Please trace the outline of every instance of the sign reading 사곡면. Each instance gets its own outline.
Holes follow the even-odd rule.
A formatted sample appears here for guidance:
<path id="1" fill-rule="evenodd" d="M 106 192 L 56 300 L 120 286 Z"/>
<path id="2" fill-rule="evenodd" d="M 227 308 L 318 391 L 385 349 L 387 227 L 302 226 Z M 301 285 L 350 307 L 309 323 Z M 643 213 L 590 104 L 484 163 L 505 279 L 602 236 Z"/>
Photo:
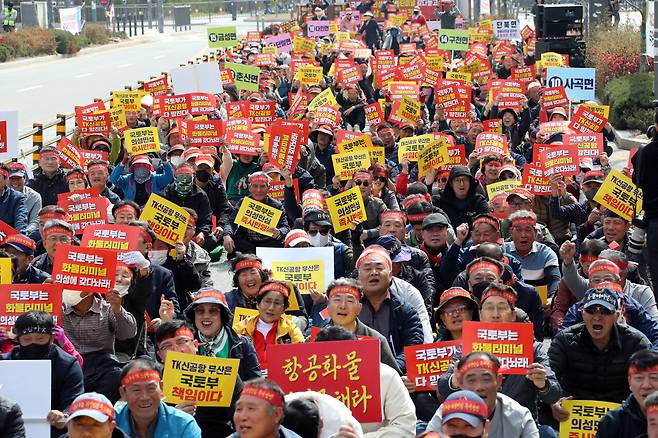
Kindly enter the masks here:
<path id="1" fill-rule="evenodd" d="M 173 246 L 178 240 L 182 242 L 190 216 L 190 214 L 181 207 L 174 203 L 162 197 L 155 194 L 151 194 L 144 207 L 140 216 L 140 220 L 147 222 L 156 235 L 158 239 Z"/>
<path id="2" fill-rule="evenodd" d="M 114 287 L 117 256 L 115 251 L 95 249 L 69 245 L 60 245 L 57 249 L 53 263 L 52 279 L 56 283 L 60 284 L 69 289 L 98 293 L 105 293 Z"/>
<path id="3" fill-rule="evenodd" d="M 246 228 L 261 234 L 272 237 L 273 234 L 268 230 L 276 227 L 283 212 L 282 211 L 248 197 L 244 197 L 240 207 L 236 215 L 235 222 L 238 226 L 242 226 Z"/>
<path id="4" fill-rule="evenodd" d="M 363 222 L 367 220 L 367 215 L 359 188 L 356 186 L 338 195 L 326 199 L 327 208 L 328 208 L 334 230 L 336 233 L 350 228 L 355 224 Z"/>
<path id="5" fill-rule="evenodd" d="M 169 351 L 166 358 L 164 372 L 163 389 L 165 397 L 168 402 L 177 403 L 192 401 L 196 402 L 196 406 L 227 407 L 230 406 L 233 396 L 240 360 L 201 356 Z"/>
<path id="6" fill-rule="evenodd" d="M 382 414 L 380 387 L 380 362 L 379 341 L 374 338 L 354 341 L 342 341 L 322 342 L 321 354 L 316 343 L 286 344 L 279 344 L 268 346 L 268 378 L 276 382 L 285 393 L 310 390 L 319 391 L 329 394 L 344 403 L 359 422 L 381 422 Z"/>

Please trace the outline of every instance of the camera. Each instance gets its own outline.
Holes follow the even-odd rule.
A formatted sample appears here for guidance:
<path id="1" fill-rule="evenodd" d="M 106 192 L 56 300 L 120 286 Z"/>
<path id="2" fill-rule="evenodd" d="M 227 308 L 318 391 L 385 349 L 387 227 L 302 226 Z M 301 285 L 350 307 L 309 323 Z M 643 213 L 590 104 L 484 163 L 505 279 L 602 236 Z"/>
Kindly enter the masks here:
<path id="1" fill-rule="evenodd" d="M 631 261 L 638 261 L 639 258 L 646 241 L 646 232 L 647 222 L 645 217 L 641 216 L 637 216 L 632 220 L 633 230 L 629 235 L 628 244 L 628 256 Z"/>

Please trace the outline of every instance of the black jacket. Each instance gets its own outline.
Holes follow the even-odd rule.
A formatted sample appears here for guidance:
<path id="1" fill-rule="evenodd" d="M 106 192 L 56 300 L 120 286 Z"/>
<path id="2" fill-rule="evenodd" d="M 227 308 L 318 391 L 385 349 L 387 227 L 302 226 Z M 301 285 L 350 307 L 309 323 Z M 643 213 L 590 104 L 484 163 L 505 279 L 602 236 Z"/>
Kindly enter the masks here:
<path id="1" fill-rule="evenodd" d="M 644 436 L 647 432 L 647 420 L 646 415 L 642 412 L 638 403 L 632 393 L 618 408 L 610 411 L 600 420 L 596 437 L 603 438 L 636 438 Z"/>
<path id="2" fill-rule="evenodd" d="M 433 203 L 447 214 L 449 220 L 452 226 L 456 227 L 463 223 L 471 224 L 473 218 L 479 215 L 490 211 L 488 203 L 482 192 L 481 187 L 472 175 L 466 166 L 455 166 L 451 170 L 445 187 L 440 197 L 433 196 Z M 470 187 L 465 200 L 458 200 L 452 188 L 452 181 L 459 176 L 467 176 L 471 179 Z"/>
<path id="3" fill-rule="evenodd" d="M 232 210 L 228 200 L 226 190 L 221 180 L 217 176 L 213 176 L 205 187 L 201 188 L 206 194 L 208 196 L 212 212 L 215 216 L 217 221 L 217 225 L 224 227 L 229 220 L 229 216 Z"/>
<path id="4" fill-rule="evenodd" d="M 52 262 L 48 256 L 45 252 L 33 259 L 29 266 L 31 266 L 50 275 L 52 274 L 53 266 Z"/>
<path id="5" fill-rule="evenodd" d="M 58 201 L 57 196 L 58 194 L 68 192 L 69 188 L 66 179 L 64 170 L 60 168 L 51 178 L 45 175 L 39 167 L 34 173 L 34 178 L 30 179 L 27 184 L 28 186 L 38 192 L 41 196 L 43 206 L 52 205 L 57 205 Z"/>
<path id="6" fill-rule="evenodd" d="M 51 409 L 55 410 L 64 411 L 68 408 L 75 398 L 84 392 L 83 381 L 83 375 L 81 367 L 76 358 L 63 351 L 58 345 L 52 345 L 49 353 L 46 359 L 51 361 Z M 10 352 L 0 355 L 0 360 L 20 360 L 20 347 L 16 346 Z M 59 437 L 64 432 L 51 427 L 51 437 Z"/>
<path id="7" fill-rule="evenodd" d="M 190 259 L 186 256 L 183 260 L 178 261 L 171 257 L 167 257 L 167 259 L 163 266 L 171 271 L 173 275 L 176 293 L 179 303 L 180 309 L 185 309 L 192 301 L 192 294 L 199 290 L 202 285 L 201 279 Z"/>
<path id="8" fill-rule="evenodd" d="M 172 301 L 174 306 L 176 315 L 180 315 L 183 309 L 180 307 L 176 293 L 173 273 L 168 269 L 160 265 L 156 265 L 152 263 L 150 269 L 151 269 L 152 283 L 152 289 L 146 306 L 146 310 L 151 319 L 159 318 L 159 312 L 161 297 L 162 296 L 168 300 Z"/>
<path id="9" fill-rule="evenodd" d="M 643 207 L 647 218 L 652 219 L 658 217 L 658 180 L 655 173 L 655 163 L 658 162 L 658 138 L 654 137 L 651 142 L 638 150 L 632 161 L 634 170 L 633 175 L 633 181 L 643 192 Z"/>
<path id="10" fill-rule="evenodd" d="M 34 266 L 35 265 L 30 264 L 23 273 L 20 274 L 18 278 L 14 283 L 21 284 L 41 284 L 51 276 L 48 273 L 41 270 Z"/>
<path id="11" fill-rule="evenodd" d="M 124 340 L 115 340 L 115 351 L 124 353 L 130 357 L 147 354 L 146 343 L 146 327 L 144 327 L 146 306 L 153 288 L 153 275 L 151 271 L 147 277 L 140 277 L 137 273 L 133 272 L 134 282 L 129 289 L 128 293 L 123 299 L 123 307 L 134 316 L 137 328 L 137 336 Z"/>
<path id="12" fill-rule="evenodd" d="M 595 346 L 584 323 L 579 323 L 560 332 L 554 337 L 548 352 L 551 366 L 557 377 L 563 389 L 564 395 L 570 395 L 579 400 L 596 400 L 620 403 L 628 396 L 630 391 L 628 386 L 627 373 L 630 357 L 634 352 L 644 349 L 650 349 L 651 345 L 645 336 L 631 327 L 617 324 L 613 326 L 612 336 L 607 347 L 602 351 Z"/>
<path id="13" fill-rule="evenodd" d="M 195 235 L 202 231 L 206 237 L 212 233 L 212 212 L 210 202 L 208 196 L 204 191 L 194 184 L 191 192 L 184 199 L 179 197 L 176 193 L 174 183 L 171 183 L 164 188 L 160 194 L 163 197 L 179 206 L 193 209 L 197 213 L 198 217 L 196 225 Z"/>
<path id="14" fill-rule="evenodd" d="M 0 437 L 7 438 L 25 438 L 26 434 L 22 417 L 22 412 L 20 406 L 12 401 L 1 396 L 0 397 Z"/>
<path id="15" fill-rule="evenodd" d="M 381 41 L 382 37 L 382 32 L 378 24 L 373 17 L 363 24 L 359 30 L 358 33 L 362 35 L 367 46 L 372 47 L 378 47 Z"/>

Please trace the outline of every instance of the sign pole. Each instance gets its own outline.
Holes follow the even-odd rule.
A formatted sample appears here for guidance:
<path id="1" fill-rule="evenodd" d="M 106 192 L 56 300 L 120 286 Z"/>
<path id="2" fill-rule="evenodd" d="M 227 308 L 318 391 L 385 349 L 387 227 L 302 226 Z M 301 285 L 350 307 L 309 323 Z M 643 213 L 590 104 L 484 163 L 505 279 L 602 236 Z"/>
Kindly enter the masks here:
<path id="1" fill-rule="evenodd" d="M 654 68 L 654 98 L 658 100 L 658 66 L 656 62 L 656 53 L 658 53 L 658 26 L 657 28 L 658 21 L 656 17 L 658 17 L 658 0 L 654 0 L 653 3 L 654 10 L 653 19 L 653 46 Z"/>

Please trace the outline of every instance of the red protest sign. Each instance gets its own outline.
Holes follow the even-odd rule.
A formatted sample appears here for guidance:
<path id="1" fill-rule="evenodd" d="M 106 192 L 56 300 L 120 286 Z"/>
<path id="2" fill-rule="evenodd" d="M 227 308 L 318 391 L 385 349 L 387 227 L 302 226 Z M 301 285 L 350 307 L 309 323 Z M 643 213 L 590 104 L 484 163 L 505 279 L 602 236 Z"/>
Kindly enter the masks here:
<path id="1" fill-rule="evenodd" d="M 607 123 L 608 119 L 603 116 L 596 113 L 584 105 L 580 105 L 573 117 L 568 127 L 577 133 L 595 133 L 600 132 Z"/>
<path id="2" fill-rule="evenodd" d="M 311 101 L 309 93 L 302 93 L 301 89 L 294 95 L 291 93 L 288 94 L 289 102 L 293 102 L 292 103 L 288 112 L 288 117 L 292 119 L 301 118 L 305 113 L 309 103 Z"/>
<path id="3" fill-rule="evenodd" d="M 70 200 L 59 201 L 58 205 L 68 213 L 69 217 L 67 221 L 73 228 L 76 235 L 81 234 L 87 226 L 108 224 L 108 211 L 109 201 L 106 197 L 100 196 L 98 197 L 92 197 L 79 201 L 74 202 Z"/>
<path id="4" fill-rule="evenodd" d="M 102 151 L 80 150 L 80 164 L 84 171 L 87 172 L 87 164 L 91 161 L 100 160 L 108 162 L 108 152 Z"/>
<path id="5" fill-rule="evenodd" d="M 317 108 L 314 115 L 313 121 L 313 125 L 317 126 L 324 125 L 337 126 L 340 122 L 341 118 L 341 114 L 339 110 L 330 106 L 323 105 Z"/>
<path id="6" fill-rule="evenodd" d="M 415 383 L 416 391 L 434 391 L 437 387 L 439 377 L 447 372 L 453 356 L 461 345 L 461 341 L 449 341 L 426 344 L 409 346 L 404 347 L 407 375 L 410 380 Z"/>
<path id="7" fill-rule="evenodd" d="M 532 66 L 521 67 L 517 68 L 511 68 L 511 74 L 512 72 L 511 78 L 519 81 L 527 85 L 529 83 L 534 81 L 536 77 L 536 68 L 533 64 Z"/>
<path id="8" fill-rule="evenodd" d="M 238 102 L 229 102 L 226 106 L 228 118 L 242 118 L 246 117 L 247 111 L 247 101 L 240 101 Z"/>
<path id="9" fill-rule="evenodd" d="M 464 321 L 463 325 L 462 346 L 463 357 L 472 352 L 489 352 L 495 355 L 501 362 L 500 374 L 512 374 L 525 375 L 530 364 L 534 363 L 533 332 L 533 323 L 491 323 L 468 321 Z"/>
<path id="10" fill-rule="evenodd" d="M 463 104 L 463 102 L 460 97 L 458 89 L 456 85 L 439 86 L 435 91 L 435 104 L 443 109 L 447 109 Z"/>
<path id="11" fill-rule="evenodd" d="M 375 102 L 375 103 L 367 105 L 364 108 L 368 125 L 372 125 L 377 126 L 384 123 L 384 115 L 381 106 L 379 102 Z"/>
<path id="12" fill-rule="evenodd" d="M 76 116 L 78 113 L 87 115 L 88 114 L 94 114 L 92 113 L 106 110 L 105 103 L 101 100 L 99 100 L 85 106 L 76 106 L 75 109 Z"/>
<path id="13" fill-rule="evenodd" d="M 633 158 L 636 154 L 638 152 L 638 148 L 636 146 L 635 148 L 631 148 L 630 151 L 627 164 L 627 168 L 632 172 L 634 168 L 633 163 Z"/>
<path id="14" fill-rule="evenodd" d="M 418 84 L 410 82 L 393 82 L 389 84 L 389 89 L 391 96 L 391 100 L 397 100 L 402 99 L 403 96 L 408 96 L 417 99 L 419 92 L 419 88 Z"/>
<path id="15" fill-rule="evenodd" d="M 100 192 L 98 187 L 91 187 L 73 192 L 67 192 L 61 193 L 57 195 L 58 203 L 64 202 L 75 199 L 79 200 L 83 200 L 91 198 L 100 196 Z"/>
<path id="16" fill-rule="evenodd" d="M 523 167 L 522 184 L 525 189 L 536 195 L 550 195 L 551 189 L 550 179 L 545 177 L 543 168 L 544 167 L 536 163 L 528 163 Z"/>
<path id="17" fill-rule="evenodd" d="M 105 293 L 114 287 L 117 256 L 115 251 L 87 248 L 70 245 L 60 245 L 57 249 L 53 263 L 52 279 L 55 283 L 60 284 L 69 289 L 98 293 Z"/>
<path id="18" fill-rule="evenodd" d="M 380 364 L 379 341 L 372 339 L 351 341 L 337 341 L 318 343 L 281 344 L 268 346 L 268 379 L 275 381 L 285 393 L 312 390 L 329 394 L 344 403 L 351 411 L 356 420 L 360 422 L 379 422 L 382 418 L 380 387 Z"/>
<path id="19" fill-rule="evenodd" d="M 76 121 L 82 135 L 90 135 L 94 134 L 106 136 L 110 131 L 112 126 L 110 113 L 107 111 L 103 111 L 90 114 L 83 114 L 78 107 L 76 110 Z"/>
<path id="20" fill-rule="evenodd" d="M 301 145 L 301 137 L 296 127 L 291 126 L 276 125 L 272 127 L 270 139 L 270 146 L 268 151 L 269 161 L 276 166 L 281 169 L 285 168 L 289 170 L 291 174 L 295 171 L 299 155 L 299 149 Z"/>
<path id="21" fill-rule="evenodd" d="M 227 148 L 231 153 L 258 156 L 260 153 L 260 141 L 261 139 L 259 134 L 254 132 L 239 130 L 230 130 L 226 136 L 226 144 Z"/>
<path id="22" fill-rule="evenodd" d="M 0 246 L 5 241 L 7 237 L 13 235 L 20 234 L 19 232 L 8 224 L 3 221 L 0 220 Z"/>
<path id="23" fill-rule="evenodd" d="M 265 124 L 272 123 L 276 120 L 275 107 L 275 101 L 270 101 L 268 102 L 247 102 L 247 117 L 254 123 Z"/>
<path id="24" fill-rule="evenodd" d="M 270 189 L 267 195 L 278 201 L 283 202 L 284 199 L 285 181 L 272 181 L 270 184 Z M 299 183 L 298 178 L 293 178 L 293 187 L 297 201 L 300 202 Z"/>
<path id="25" fill-rule="evenodd" d="M 235 85 L 234 75 L 233 74 L 232 70 L 228 69 L 221 69 L 220 72 L 220 76 L 222 84 L 223 85 Z"/>
<path id="26" fill-rule="evenodd" d="M 389 50 L 375 50 L 375 61 L 376 69 L 381 71 L 396 66 L 396 58 L 393 49 Z"/>
<path id="27" fill-rule="evenodd" d="M 465 152 L 465 145 L 461 144 L 455 145 L 448 144 L 447 148 L 448 152 L 448 159 L 442 167 L 442 169 L 450 169 L 455 166 L 460 165 L 467 165 L 467 160 Z"/>
<path id="28" fill-rule="evenodd" d="M 10 332 L 15 323 L 16 319 L 22 314 L 29 311 L 38 310 L 46 312 L 52 315 L 55 324 L 61 326 L 62 306 L 62 289 L 61 285 L 53 284 L 9 284 L 7 285 L 0 285 L 0 327 Z"/>
<path id="29" fill-rule="evenodd" d="M 503 135 L 492 132 L 484 131 L 477 136 L 476 140 L 475 151 L 478 156 L 487 155 L 491 154 L 501 156 L 506 156 L 509 152 L 507 141 L 507 138 Z"/>
<path id="30" fill-rule="evenodd" d="M 181 142 L 190 147 L 199 147 L 208 146 L 217 147 L 221 145 L 220 139 L 224 134 L 224 124 L 223 120 L 207 120 L 203 121 L 185 120 L 181 120 L 179 124 Z"/>
<path id="31" fill-rule="evenodd" d="M 174 96 L 161 96 L 154 100 L 153 115 L 157 117 L 159 116 L 170 119 L 186 117 L 190 112 L 190 102 L 189 95 L 176 95 Z"/>
<path id="32" fill-rule="evenodd" d="M 603 151 L 603 133 L 590 133 L 588 134 L 565 134 L 563 137 L 563 143 L 576 145 L 578 149 L 578 154 L 579 158 L 596 158 L 600 157 Z"/>
<path id="33" fill-rule="evenodd" d="M 542 108 L 547 110 L 556 108 L 557 107 L 563 107 L 569 105 L 569 100 L 567 97 L 566 92 L 563 86 L 544 88 L 542 95 Z"/>
<path id="34" fill-rule="evenodd" d="M 158 78 L 144 83 L 143 88 L 144 92 L 150 94 L 154 98 L 161 96 L 166 95 L 169 89 L 168 78 L 165 76 Z"/>
<path id="35" fill-rule="evenodd" d="M 226 132 L 235 131 L 233 130 L 244 131 L 251 131 L 252 127 L 251 126 L 251 120 L 244 118 L 234 118 L 226 121 Z"/>
<path id="36" fill-rule="evenodd" d="M 494 119 L 490 119 L 482 121 L 484 131 L 493 132 L 500 134 L 502 134 L 502 119 L 498 118 Z"/>
<path id="37" fill-rule="evenodd" d="M 70 169 L 74 167 L 79 167 L 81 164 L 81 153 L 79 149 L 66 137 L 62 137 L 58 143 L 57 148 L 59 156 L 61 166 L 67 169 Z"/>
<path id="38" fill-rule="evenodd" d="M 571 176 L 579 173 L 579 164 L 578 149 L 577 145 L 567 144 L 561 145 L 554 145 L 540 153 L 540 161 L 544 166 L 544 176 L 550 178 L 550 176 L 556 173 L 566 176 Z"/>
<path id="39" fill-rule="evenodd" d="M 94 225 L 85 228 L 82 235 L 81 246 L 94 249 L 114 250 L 115 251 L 125 252 L 138 250 L 138 240 L 141 236 L 140 228 L 133 226 L 118 224 L 105 224 L 103 225 Z"/>
<path id="40" fill-rule="evenodd" d="M 217 107 L 216 98 L 214 95 L 207 93 L 189 93 L 190 108 L 190 113 L 192 116 L 213 114 L 217 111 Z"/>
<path id="41" fill-rule="evenodd" d="M 294 127 L 300 135 L 300 144 L 303 145 L 308 143 L 308 120 L 303 120 L 297 121 L 298 120 L 281 119 L 277 120 L 277 125 Z"/>
<path id="42" fill-rule="evenodd" d="M 346 84 L 355 84 L 363 79 L 362 74 L 360 67 L 355 65 L 352 65 L 348 67 L 341 69 L 337 69 L 337 83 L 345 85 Z"/>

